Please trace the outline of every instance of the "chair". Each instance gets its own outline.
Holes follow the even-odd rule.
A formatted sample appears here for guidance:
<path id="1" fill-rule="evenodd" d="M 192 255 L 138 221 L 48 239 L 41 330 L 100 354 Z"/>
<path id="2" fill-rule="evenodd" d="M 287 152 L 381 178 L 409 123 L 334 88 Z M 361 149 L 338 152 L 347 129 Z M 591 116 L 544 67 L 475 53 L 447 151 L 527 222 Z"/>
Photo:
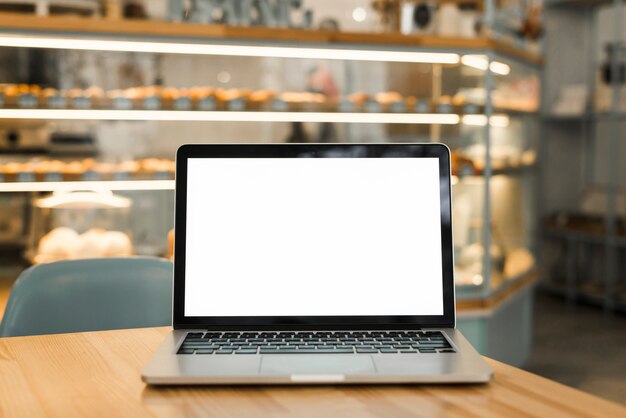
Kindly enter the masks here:
<path id="1" fill-rule="evenodd" d="M 129 257 L 125 258 L 106 258 L 62 261 L 32 266 L 21 274 L 12 289 L 0 327 L 0 337 L 48 334 L 171 325 L 172 315 L 172 292 L 173 270 L 172 263 L 164 259 L 144 257 Z"/>

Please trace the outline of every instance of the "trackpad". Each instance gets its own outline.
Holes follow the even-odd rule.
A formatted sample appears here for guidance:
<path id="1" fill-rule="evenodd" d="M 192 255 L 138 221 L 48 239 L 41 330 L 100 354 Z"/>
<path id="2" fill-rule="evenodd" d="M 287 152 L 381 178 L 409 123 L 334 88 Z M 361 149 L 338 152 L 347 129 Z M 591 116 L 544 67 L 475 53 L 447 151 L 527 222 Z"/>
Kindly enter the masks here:
<path id="1" fill-rule="evenodd" d="M 279 374 L 283 375 L 302 374 L 308 375 L 317 374 L 344 374 L 348 375 L 359 374 L 368 374 L 376 372 L 371 356 L 367 355 L 361 355 L 305 354 L 272 354 L 263 356 L 260 369 L 261 373 L 270 374 Z"/>

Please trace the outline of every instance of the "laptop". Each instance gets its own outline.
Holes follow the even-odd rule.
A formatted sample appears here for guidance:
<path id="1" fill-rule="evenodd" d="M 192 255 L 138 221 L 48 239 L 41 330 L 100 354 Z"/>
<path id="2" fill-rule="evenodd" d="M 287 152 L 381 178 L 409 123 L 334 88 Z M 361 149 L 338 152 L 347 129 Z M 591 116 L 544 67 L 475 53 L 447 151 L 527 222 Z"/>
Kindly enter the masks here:
<path id="1" fill-rule="evenodd" d="M 210 144 L 180 146 L 176 161 L 176 201 L 173 312 L 173 329 L 142 371 L 142 379 L 149 384 L 318 384 L 383 383 L 453 383 L 488 382 L 493 372 L 455 326 L 455 309 L 449 149 L 443 144 Z"/>

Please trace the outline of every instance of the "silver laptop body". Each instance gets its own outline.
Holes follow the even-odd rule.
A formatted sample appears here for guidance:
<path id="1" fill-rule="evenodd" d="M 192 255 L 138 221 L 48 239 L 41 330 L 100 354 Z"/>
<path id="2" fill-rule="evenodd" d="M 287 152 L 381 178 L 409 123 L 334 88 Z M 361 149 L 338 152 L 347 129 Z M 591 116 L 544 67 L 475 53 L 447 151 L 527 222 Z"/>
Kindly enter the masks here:
<path id="1" fill-rule="evenodd" d="M 455 327 L 455 310 L 449 149 L 443 144 L 299 144 L 227 145 L 184 145 L 177 151 L 173 329 L 141 373 L 147 384 L 296 384 L 389 383 L 474 383 L 490 381 L 492 370 Z"/>

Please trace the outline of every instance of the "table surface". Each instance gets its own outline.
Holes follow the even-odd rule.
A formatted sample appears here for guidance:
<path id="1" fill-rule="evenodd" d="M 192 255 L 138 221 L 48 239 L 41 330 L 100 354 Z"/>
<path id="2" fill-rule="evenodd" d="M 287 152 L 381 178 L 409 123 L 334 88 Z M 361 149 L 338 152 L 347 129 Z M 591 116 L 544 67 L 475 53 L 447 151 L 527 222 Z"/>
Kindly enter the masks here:
<path id="1" fill-rule="evenodd" d="M 169 330 L 165 327 L 141 329 L 11 338 L 0 338 L 0 417 L 21 416 L 164 416 L 183 416 L 256 417 L 260 416 L 371 417 L 515 417 L 520 416 L 555 417 L 626 417 L 625 407 L 489 359 L 495 373 L 493 381 L 486 385 L 403 385 L 347 386 L 185 387 L 152 388 L 140 380 L 140 372 Z"/>

